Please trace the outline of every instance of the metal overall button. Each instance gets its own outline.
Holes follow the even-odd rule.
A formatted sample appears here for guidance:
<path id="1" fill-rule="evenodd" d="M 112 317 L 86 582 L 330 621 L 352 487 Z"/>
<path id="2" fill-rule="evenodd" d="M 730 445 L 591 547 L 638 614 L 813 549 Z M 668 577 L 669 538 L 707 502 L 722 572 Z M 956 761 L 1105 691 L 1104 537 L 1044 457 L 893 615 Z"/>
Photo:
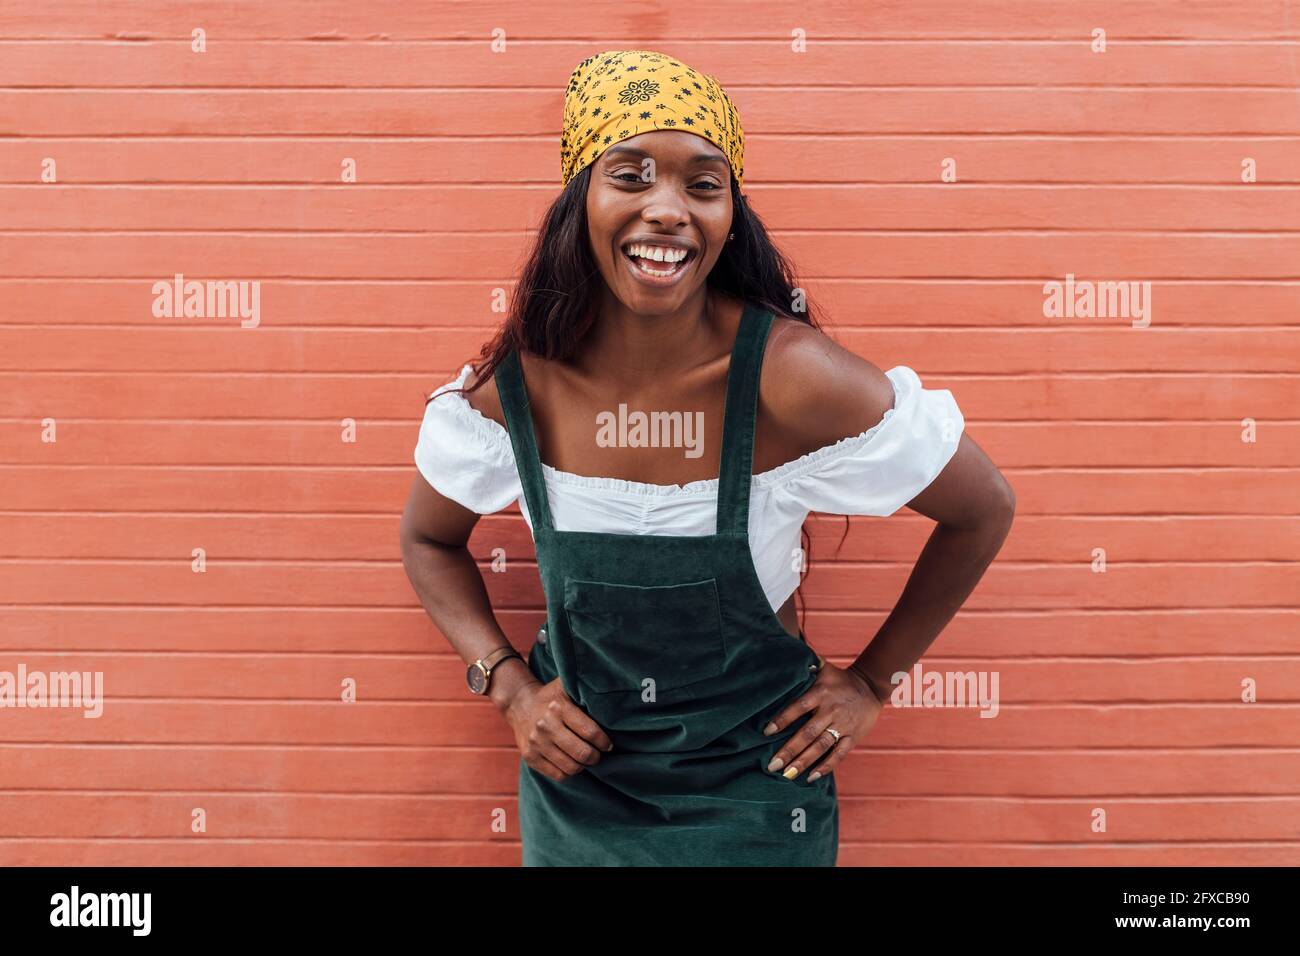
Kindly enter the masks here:
<path id="1" fill-rule="evenodd" d="M 545 645 L 547 638 L 546 626 L 544 624 L 539 630 L 536 637 L 536 642 Z"/>

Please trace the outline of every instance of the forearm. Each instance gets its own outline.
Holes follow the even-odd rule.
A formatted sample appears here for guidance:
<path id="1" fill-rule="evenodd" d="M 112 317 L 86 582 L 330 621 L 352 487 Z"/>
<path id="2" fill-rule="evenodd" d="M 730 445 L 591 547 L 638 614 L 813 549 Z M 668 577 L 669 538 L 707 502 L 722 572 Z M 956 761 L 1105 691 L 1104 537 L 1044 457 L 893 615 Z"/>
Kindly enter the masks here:
<path id="1" fill-rule="evenodd" d="M 870 683 L 882 699 L 888 698 L 894 673 L 910 671 L 969 596 L 1000 549 L 1010 528 L 1010 515 L 968 527 L 936 526 L 920 555 L 897 604 L 869 644 L 850 666 Z"/>
<path id="2" fill-rule="evenodd" d="M 403 540 L 403 563 L 416 594 L 430 618 L 467 665 L 510 643 L 495 618 L 482 574 L 467 548 L 444 545 L 419 537 Z M 493 666 L 489 695 L 498 708 L 504 710 L 519 687 L 537 680 L 519 658 L 509 658 Z"/>

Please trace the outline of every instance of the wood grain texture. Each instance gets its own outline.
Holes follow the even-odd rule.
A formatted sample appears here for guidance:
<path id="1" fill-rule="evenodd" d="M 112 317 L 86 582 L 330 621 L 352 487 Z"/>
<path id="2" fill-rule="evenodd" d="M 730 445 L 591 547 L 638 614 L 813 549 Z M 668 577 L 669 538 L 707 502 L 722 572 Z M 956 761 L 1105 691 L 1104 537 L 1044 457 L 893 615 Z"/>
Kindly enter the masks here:
<path id="1" fill-rule="evenodd" d="M 1300 16 L 1286 0 L 1012 0 L 645 5 L 592 0 L 576 18 L 549 6 L 505 3 L 96 2 L 0 5 L 0 671 L 101 671 L 107 696 L 101 718 L 69 708 L 0 710 L 0 865 L 517 865 L 516 750 L 496 711 L 465 693 L 462 664 L 419 607 L 401 566 L 396 534 L 425 396 L 457 372 L 495 327 L 539 218 L 556 194 L 563 83 L 580 58 L 621 45 L 666 49 L 723 80 L 744 118 L 748 196 L 828 317 L 827 333 L 881 367 L 911 365 L 929 388 L 951 388 L 975 436 L 1016 488 L 1018 520 L 996 563 L 922 664 L 927 670 L 998 674 L 998 709 L 892 708 L 840 769 L 843 865 L 1295 865 L 1300 863 L 1300 417 Z M 818 649 L 845 664 L 887 616 L 932 525 L 906 509 L 887 520 L 813 517 L 804 629 Z M 530 536 L 515 506 L 481 521 L 470 543 L 506 634 L 526 651 L 543 616 Z M 261 283 L 260 320 L 155 317 L 151 285 L 175 276 Z M 1043 285 L 1065 279 L 1152 283 L 1152 320 L 1045 317 Z M 207 31 L 207 53 L 191 52 L 193 28 Z M 194 808 L 207 812 L 207 833 L 190 832 Z M 343 159 L 356 160 L 358 182 L 341 182 Z M 1242 681 L 1258 685 L 1259 702 L 1241 703 Z M 1089 49 L 1093 29 L 1106 30 L 1106 53 Z M 490 49 L 492 29 L 506 30 L 506 52 Z M 57 443 L 41 441 L 44 419 L 57 422 Z"/>

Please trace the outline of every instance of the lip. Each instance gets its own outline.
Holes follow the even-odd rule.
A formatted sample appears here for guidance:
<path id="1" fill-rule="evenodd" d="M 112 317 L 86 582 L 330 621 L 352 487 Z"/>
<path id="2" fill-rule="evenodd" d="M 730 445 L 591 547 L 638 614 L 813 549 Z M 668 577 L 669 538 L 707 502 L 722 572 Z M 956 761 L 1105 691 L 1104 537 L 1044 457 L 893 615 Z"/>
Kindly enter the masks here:
<path id="1" fill-rule="evenodd" d="M 620 245 L 618 251 L 627 269 L 634 279 L 649 286 L 660 288 L 673 286 L 682 280 L 698 258 L 698 250 L 692 245 L 660 239 L 646 239 L 642 240 L 631 240 Z M 623 251 L 623 246 L 642 243 L 687 250 L 688 256 L 671 276 L 654 276 L 644 273 L 636 264 L 633 258 Z"/>

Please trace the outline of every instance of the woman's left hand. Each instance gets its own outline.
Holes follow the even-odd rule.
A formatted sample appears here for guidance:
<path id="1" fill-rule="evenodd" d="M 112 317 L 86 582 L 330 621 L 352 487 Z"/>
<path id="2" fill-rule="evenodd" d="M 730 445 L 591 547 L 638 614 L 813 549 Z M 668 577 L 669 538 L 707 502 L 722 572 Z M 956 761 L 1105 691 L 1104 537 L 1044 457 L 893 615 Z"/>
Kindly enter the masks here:
<path id="1" fill-rule="evenodd" d="M 776 753 L 767 768 L 773 772 L 785 769 L 783 775 L 791 780 L 820 761 L 807 778 L 810 782 L 833 771 L 855 743 L 865 738 L 875 723 L 884 705 L 864 679 L 854 671 L 837 667 L 828 661 L 823 661 L 817 680 L 804 694 L 784 708 L 765 729 L 765 734 L 773 734 L 788 726 L 805 713 L 812 713 L 803 725 Z M 838 741 L 826 731 L 829 726 L 841 734 Z"/>

